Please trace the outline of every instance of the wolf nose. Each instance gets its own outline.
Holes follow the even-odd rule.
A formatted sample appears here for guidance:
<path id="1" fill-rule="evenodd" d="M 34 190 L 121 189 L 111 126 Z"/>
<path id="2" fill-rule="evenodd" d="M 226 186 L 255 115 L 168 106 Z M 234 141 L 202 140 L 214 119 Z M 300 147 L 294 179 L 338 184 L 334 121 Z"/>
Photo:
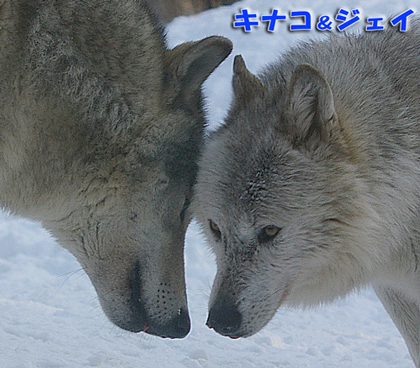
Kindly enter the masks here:
<path id="1" fill-rule="evenodd" d="M 242 321 L 242 315 L 238 310 L 236 305 L 230 304 L 217 304 L 211 308 L 209 314 L 206 324 L 208 327 L 223 335 L 233 338 L 237 338 L 238 334 Z"/>
<path id="2" fill-rule="evenodd" d="M 147 329 L 146 333 L 162 337 L 163 338 L 172 338 L 170 339 L 179 338 L 183 338 L 189 333 L 191 325 L 187 309 L 181 308 L 178 312 L 176 316 L 165 325 L 161 325 L 157 323 L 152 323 L 150 327 Z"/>
<path id="3" fill-rule="evenodd" d="M 183 338 L 189 333 L 191 325 L 187 309 L 181 308 L 178 312 L 177 316 L 173 319 L 172 324 L 172 329 L 168 335 L 167 337 L 172 338 Z"/>

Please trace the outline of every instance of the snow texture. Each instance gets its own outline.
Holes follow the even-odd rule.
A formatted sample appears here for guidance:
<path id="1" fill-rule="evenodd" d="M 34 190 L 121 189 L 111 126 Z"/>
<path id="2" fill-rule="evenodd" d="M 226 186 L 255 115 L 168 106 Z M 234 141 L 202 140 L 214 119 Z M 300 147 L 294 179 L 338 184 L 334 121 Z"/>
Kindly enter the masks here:
<path id="1" fill-rule="evenodd" d="M 143 333 L 134 334 L 120 330 L 109 322 L 103 314 L 93 287 L 75 259 L 57 244 L 38 224 L 0 212 L 0 368 L 67 368 L 92 367 L 115 368 L 119 367 L 176 368 L 226 367 L 233 368 L 273 367 L 314 368 L 414 368 L 413 363 L 402 338 L 371 289 L 364 290 L 345 299 L 313 310 L 290 310 L 280 309 L 275 317 L 261 332 L 250 338 L 232 340 L 223 337 L 205 327 L 208 299 L 215 270 L 214 258 L 208 250 L 196 224 L 192 223 L 187 234 L 186 247 L 186 267 L 189 304 L 193 331 L 183 340 L 160 339 Z M 229 37 L 234 43 L 234 52 L 204 85 L 211 130 L 223 120 L 231 99 L 231 80 L 233 55 L 242 54 L 250 70 L 256 72 L 300 40 L 325 36 L 319 31 L 289 32 L 290 19 L 277 23 L 274 33 L 267 32 L 265 23 L 247 33 L 232 27 L 233 18 L 243 7 L 259 16 L 271 14 L 273 8 L 286 15 L 291 11 L 310 11 L 313 23 L 320 15 L 328 15 L 333 18 L 339 9 L 360 9 L 361 21 L 347 31 L 364 27 L 366 18 L 395 16 L 411 8 L 417 12 L 415 0 L 394 2 L 382 0 L 359 1 L 305 0 L 247 0 L 192 16 L 175 18 L 168 26 L 168 42 L 172 46 L 185 41 L 195 40 L 215 34 Z M 296 18 L 292 21 L 298 24 L 301 19 Z"/>

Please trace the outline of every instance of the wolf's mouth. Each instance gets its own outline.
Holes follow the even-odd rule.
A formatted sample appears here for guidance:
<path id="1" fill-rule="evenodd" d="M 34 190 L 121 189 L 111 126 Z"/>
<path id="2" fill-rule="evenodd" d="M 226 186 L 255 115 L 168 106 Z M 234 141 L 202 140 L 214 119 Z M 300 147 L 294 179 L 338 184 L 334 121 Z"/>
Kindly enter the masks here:
<path id="1" fill-rule="evenodd" d="M 140 332 L 147 332 L 147 331 L 151 326 L 150 322 L 146 322 L 146 323 L 142 331 Z"/>

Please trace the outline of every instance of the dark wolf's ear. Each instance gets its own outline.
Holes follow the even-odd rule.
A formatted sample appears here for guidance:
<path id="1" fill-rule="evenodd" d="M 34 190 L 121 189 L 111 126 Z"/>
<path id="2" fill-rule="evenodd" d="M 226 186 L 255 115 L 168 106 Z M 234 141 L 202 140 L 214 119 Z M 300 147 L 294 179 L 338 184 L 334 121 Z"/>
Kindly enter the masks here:
<path id="1" fill-rule="evenodd" d="M 246 104 L 250 102 L 255 96 L 263 92 L 264 88 L 260 80 L 253 74 L 248 70 L 244 61 L 241 55 L 237 55 L 234 60 L 233 73 L 232 83 L 234 94 L 235 102 L 238 104 Z"/>
<path id="2" fill-rule="evenodd" d="M 165 64 L 170 77 L 173 79 L 170 83 L 175 83 L 175 89 L 182 97 L 185 102 L 190 103 L 197 101 L 202 84 L 220 63 L 231 53 L 232 47 L 231 41 L 223 37 L 212 36 L 196 42 L 188 42 L 180 45 L 171 50 L 167 51 L 165 57 Z"/>
<path id="3" fill-rule="evenodd" d="M 288 132 L 292 139 L 292 143 L 297 146 L 303 146 L 309 149 L 315 149 L 321 142 L 330 143 L 335 136 L 339 129 L 338 122 L 335 111 L 333 94 L 330 86 L 321 72 L 312 66 L 307 64 L 303 64 L 296 67 L 292 75 L 286 99 L 286 112 L 287 116 Z"/>

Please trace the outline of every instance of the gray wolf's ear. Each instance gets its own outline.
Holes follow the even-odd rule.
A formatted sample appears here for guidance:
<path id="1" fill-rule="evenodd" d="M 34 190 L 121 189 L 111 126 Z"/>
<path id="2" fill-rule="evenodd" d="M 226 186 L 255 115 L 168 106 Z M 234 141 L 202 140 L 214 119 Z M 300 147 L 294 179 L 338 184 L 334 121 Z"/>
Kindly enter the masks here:
<path id="1" fill-rule="evenodd" d="M 180 45 L 166 52 L 165 59 L 166 66 L 170 76 L 175 79 L 176 89 L 186 103 L 191 103 L 197 100 L 202 84 L 214 70 L 232 51 L 232 45 L 231 41 L 223 37 L 212 36 L 196 42 L 188 42 Z"/>
<path id="2" fill-rule="evenodd" d="M 292 139 L 293 144 L 299 146 L 304 146 L 309 149 L 316 149 L 322 141 L 329 144 L 339 129 L 338 122 L 335 111 L 333 94 L 329 84 L 321 72 L 309 64 L 303 64 L 296 67 L 292 75 L 286 99 L 286 112 L 287 116 L 288 132 Z"/>
<path id="3" fill-rule="evenodd" d="M 260 80 L 253 74 L 248 70 L 244 61 L 241 55 L 237 55 L 234 60 L 233 73 L 232 83 L 234 94 L 235 102 L 238 104 L 246 104 L 250 102 L 254 97 L 263 92 L 264 88 Z"/>

